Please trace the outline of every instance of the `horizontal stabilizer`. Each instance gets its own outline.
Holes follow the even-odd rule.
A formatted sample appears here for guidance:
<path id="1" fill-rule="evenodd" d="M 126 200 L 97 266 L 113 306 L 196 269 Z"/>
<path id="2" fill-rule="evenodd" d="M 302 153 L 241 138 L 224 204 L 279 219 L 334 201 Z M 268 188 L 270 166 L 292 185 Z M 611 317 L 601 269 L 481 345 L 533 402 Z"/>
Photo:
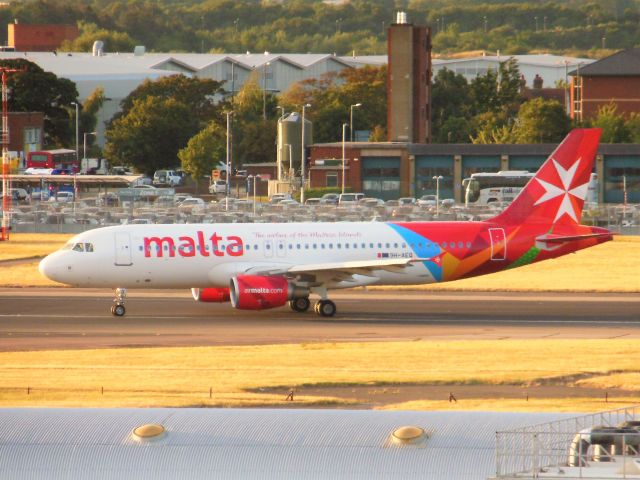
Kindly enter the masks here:
<path id="1" fill-rule="evenodd" d="M 548 243 L 557 244 L 588 239 L 593 238 L 607 238 L 611 237 L 611 233 L 590 233 L 592 234 L 572 235 L 565 235 L 549 234 L 540 236 L 536 238 L 536 241 Z"/>

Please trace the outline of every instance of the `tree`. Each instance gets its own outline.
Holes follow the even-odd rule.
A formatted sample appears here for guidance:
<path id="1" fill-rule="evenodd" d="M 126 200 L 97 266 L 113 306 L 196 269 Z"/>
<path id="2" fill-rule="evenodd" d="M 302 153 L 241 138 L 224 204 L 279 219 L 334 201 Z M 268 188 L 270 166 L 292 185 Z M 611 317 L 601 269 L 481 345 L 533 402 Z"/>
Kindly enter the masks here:
<path id="1" fill-rule="evenodd" d="M 308 111 L 308 118 L 314 122 L 314 142 L 322 142 L 339 141 L 342 137 L 342 124 L 350 122 L 350 106 L 359 103 L 363 105 L 354 112 L 354 130 L 364 130 L 375 131 L 377 126 L 382 130 L 386 129 L 386 67 L 365 67 L 357 69 L 347 69 L 337 74 L 335 72 L 324 75 L 319 79 L 309 79 L 294 85 L 291 89 L 281 96 L 281 104 L 292 110 L 299 110 L 301 105 L 309 103 L 313 106 Z"/>
<path id="2" fill-rule="evenodd" d="M 434 143 L 468 142 L 471 131 L 471 126 L 468 120 L 472 106 L 472 97 L 470 88 L 464 76 L 457 74 L 445 68 L 439 71 L 434 79 L 432 89 L 432 135 Z"/>
<path id="3" fill-rule="evenodd" d="M 154 81 L 146 80 L 126 97 L 121 103 L 121 113 L 116 117 L 125 116 L 137 101 L 151 96 L 163 99 L 175 99 L 187 106 L 200 122 L 204 126 L 218 114 L 219 108 L 215 101 L 215 96 L 224 93 L 220 82 L 208 79 L 192 78 L 181 75 L 171 75 Z"/>
<path id="4" fill-rule="evenodd" d="M 564 138 L 571 128 L 571 121 L 565 111 L 565 107 L 555 100 L 546 100 L 542 98 L 535 98 L 524 103 L 519 110 L 516 123 L 513 130 L 513 138 L 516 143 L 558 143 Z"/>
<path id="5" fill-rule="evenodd" d="M 104 90 L 102 87 L 97 87 L 87 98 L 83 104 L 80 114 L 80 131 L 81 139 L 84 133 L 95 132 L 97 124 L 97 114 L 104 103 L 105 99 Z M 87 148 L 89 149 L 95 140 L 95 135 L 87 135 Z M 88 157 L 87 152 L 83 152 L 84 156 Z"/>
<path id="6" fill-rule="evenodd" d="M 632 119 L 631 125 L 627 125 L 627 123 L 622 115 L 617 114 L 617 106 L 612 103 L 599 108 L 596 116 L 592 123 L 594 127 L 602 128 L 601 143 L 630 143 L 632 140 L 632 130 L 631 126 L 635 123 L 635 119 Z"/>
<path id="7" fill-rule="evenodd" d="M 190 139 L 186 147 L 180 150 L 178 154 L 183 170 L 190 174 L 197 184 L 197 180 L 210 172 L 226 157 L 226 131 L 220 127 L 220 125 L 212 122 L 204 129 Z"/>
<path id="8" fill-rule="evenodd" d="M 111 31 L 98 27 L 95 23 L 79 22 L 80 35 L 72 41 L 65 40 L 60 47 L 60 51 L 81 52 L 92 51 L 93 43 L 97 40 L 101 40 L 104 44 L 105 51 L 110 52 L 129 52 L 133 50 L 135 43 L 133 39 L 125 32 Z"/>
<path id="9" fill-rule="evenodd" d="M 44 124 L 45 144 L 49 146 L 63 146 L 67 147 L 73 144 L 74 134 L 74 121 L 75 109 L 72 103 L 77 101 L 78 92 L 74 83 L 67 79 L 59 78 L 51 72 L 46 72 L 39 66 L 24 59 L 9 59 L 0 61 L 0 66 L 21 70 L 8 76 L 9 98 L 9 107 L 10 111 L 35 112 L 44 112 Z"/>
<path id="10" fill-rule="evenodd" d="M 120 163 L 132 166 L 149 176 L 157 169 L 174 167 L 177 161 L 177 154 L 180 149 L 187 145 L 188 140 L 198 131 L 199 126 L 198 121 L 188 106 L 172 98 L 167 99 L 150 96 L 143 99 L 135 100 L 129 112 L 124 116 L 112 122 L 106 134 L 107 142 L 105 149 L 105 154 L 112 163 Z"/>

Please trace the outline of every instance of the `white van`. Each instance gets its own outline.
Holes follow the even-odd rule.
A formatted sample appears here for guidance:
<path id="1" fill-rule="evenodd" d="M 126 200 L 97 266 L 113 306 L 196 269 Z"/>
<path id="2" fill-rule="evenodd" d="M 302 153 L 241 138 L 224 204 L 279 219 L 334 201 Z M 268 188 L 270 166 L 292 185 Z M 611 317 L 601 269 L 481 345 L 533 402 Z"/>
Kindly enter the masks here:
<path id="1" fill-rule="evenodd" d="M 182 182 L 182 177 L 178 173 L 173 170 L 157 170 L 154 174 L 153 181 L 153 185 L 159 186 L 160 185 L 167 185 L 170 187 L 179 186 Z"/>
<path id="2" fill-rule="evenodd" d="M 339 205 L 351 205 L 356 204 L 365 197 L 364 193 L 344 193 L 339 195 L 338 202 Z"/>

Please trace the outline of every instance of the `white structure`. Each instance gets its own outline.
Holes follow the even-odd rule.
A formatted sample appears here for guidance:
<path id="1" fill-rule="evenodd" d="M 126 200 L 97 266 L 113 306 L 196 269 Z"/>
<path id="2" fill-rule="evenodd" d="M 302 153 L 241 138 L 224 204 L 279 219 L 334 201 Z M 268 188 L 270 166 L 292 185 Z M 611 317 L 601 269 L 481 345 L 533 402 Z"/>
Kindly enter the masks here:
<path id="1" fill-rule="evenodd" d="M 451 480 L 485 479 L 495 474 L 495 432 L 533 423 L 567 418 L 566 414 L 504 413 L 496 412 L 438 412 L 256 409 L 60 409 L 0 408 L 0 469 L 2 478 L 61 479 L 213 479 L 255 478 L 270 479 L 361 479 L 384 478 Z"/>

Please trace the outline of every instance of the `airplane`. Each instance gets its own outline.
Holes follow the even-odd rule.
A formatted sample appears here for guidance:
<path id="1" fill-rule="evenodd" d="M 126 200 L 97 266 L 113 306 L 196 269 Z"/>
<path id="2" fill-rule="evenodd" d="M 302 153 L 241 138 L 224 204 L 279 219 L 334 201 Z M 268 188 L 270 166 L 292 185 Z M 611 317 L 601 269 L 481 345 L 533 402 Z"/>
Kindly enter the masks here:
<path id="1" fill-rule="evenodd" d="M 493 218 L 485 221 L 441 222 L 363 222 L 240 224 L 121 225 L 90 230 L 75 236 L 61 249 L 49 255 L 40 262 L 39 271 L 50 280 L 78 287 L 109 287 L 116 291 L 111 311 L 114 316 L 124 316 L 126 288 L 167 289 L 190 288 L 194 299 L 201 302 L 230 302 L 236 309 L 259 310 L 288 305 L 295 312 L 305 312 L 311 307 L 310 294 L 319 296 L 313 308 L 318 315 L 328 318 L 336 314 L 336 304 L 328 298 L 328 290 L 374 285 L 408 285 L 450 281 L 497 272 L 557 257 L 612 240 L 612 233 L 604 228 L 580 225 L 580 220 L 601 133 L 600 129 L 576 129 L 572 130 L 508 207 Z"/>

